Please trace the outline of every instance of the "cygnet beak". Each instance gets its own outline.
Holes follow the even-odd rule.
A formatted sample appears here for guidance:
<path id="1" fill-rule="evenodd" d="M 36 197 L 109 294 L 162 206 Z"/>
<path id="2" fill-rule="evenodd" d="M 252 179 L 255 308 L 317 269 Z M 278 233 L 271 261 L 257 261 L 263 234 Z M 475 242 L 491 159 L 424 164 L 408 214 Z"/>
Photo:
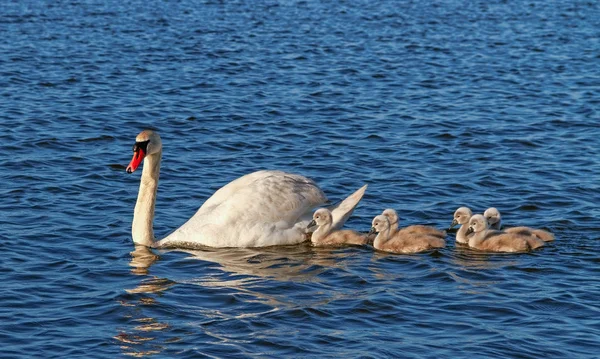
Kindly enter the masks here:
<path id="1" fill-rule="evenodd" d="M 472 233 L 474 233 L 474 231 L 473 227 L 469 227 L 466 232 L 466 235 L 468 235 Z"/>
<path id="2" fill-rule="evenodd" d="M 458 224 L 457 220 L 455 219 L 454 218 L 449 228 L 447 229 L 451 229 Z"/>

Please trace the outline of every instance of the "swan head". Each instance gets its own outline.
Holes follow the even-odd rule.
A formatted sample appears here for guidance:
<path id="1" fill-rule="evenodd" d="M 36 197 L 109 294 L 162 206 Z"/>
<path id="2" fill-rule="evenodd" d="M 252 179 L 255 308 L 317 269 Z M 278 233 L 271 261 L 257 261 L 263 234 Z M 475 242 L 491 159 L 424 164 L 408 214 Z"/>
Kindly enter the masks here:
<path id="1" fill-rule="evenodd" d="M 492 207 L 486 210 L 483 215 L 487 220 L 490 226 L 497 223 L 501 220 L 501 216 L 499 210 L 493 207 Z"/>
<path id="2" fill-rule="evenodd" d="M 453 220 L 449 228 L 450 229 L 457 225 L 458 224 L 467 224 L 472 215 L 472 211 L 469 208 L 465 207 L 460 207 L 455 211 L 454 215 Z"/>
<path id="3" fill-rule="evenodd" d="M 471 233 L 477 233 L 485 230 L 488 228 L 488 224 L 487 220 L 483 215 L 479 214 L 472 216 L 469 221 L 469 227 L 466 233 L 468 235 Z"/>
<path id="4" fill-rule="evenodd" d="M 397 212 L 393 209 L 385 209 L 382 214 L 383 216 L 387 217 L 390 224 L 391 225 L 397 223 L 398 223 L 399 219 Z"/>
<path id="5" fill-rule="evenodd" d="M 388 217 L 384 215 L 377 215 L 373 220 L 371 229 L 369 233 L 370 234 L 378 233 L 389 229 L 390 227 L 390 223 Z"/>
<path id="6" fill-rule="evenodd" d="M 158 133 L 154 131 L 150 130 L 144 130 L 137 135 L 135 144 L 133 146 L 133 157 L 126 170 L 129 174 L 133 172 L 139 167 L 145 157 L 151 155 L 158 153 L 162 151 L 162 142 L 160 137 Z"/>
<path id="7" fill-rule="evenodd" d="M 313 220 L 309 223 L 308 228 L 310 228 L 314 226 L 320 226 L 333 223 L 332 222 L 332 214 L 328 209 L 324 208 L 321 208 L 314 212 L 313 216 Z"/>

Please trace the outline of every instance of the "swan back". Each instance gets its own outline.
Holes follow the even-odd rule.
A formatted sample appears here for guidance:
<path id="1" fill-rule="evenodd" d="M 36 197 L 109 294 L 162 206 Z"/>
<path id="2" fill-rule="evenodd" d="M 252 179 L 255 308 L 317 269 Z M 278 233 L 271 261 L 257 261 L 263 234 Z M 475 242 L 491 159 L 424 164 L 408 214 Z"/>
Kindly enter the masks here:
<path id="1" fill-rule="evenodd" d="M 382 214 L 383 216 L 387 217 L 390 225 L 390 235 L 393 235 L 399 231 L 414 232 L 420 234 L 424 234 L 431 235 L 442 238 L 446 237 L 446 232 L 438 230 L 432 227 L 423 225 L 413 225 L 402 228 L 399 228 L 399 216 L 396 210 L 392 209 L 385 209 Z"/>
<path id="2" fill-rule="evenodd" d="M 440 238 L 445 238 L 446 236 L 446 232 L 444 231 L 439 230 L 433 227 L 424 225 L 412 225 L 407 227 L 406 227 L 399 230 L 401 232 L 413 233 L 417 234 L 428 235 Z"/>
<path id="3" fill-rule="evenodd" d="M 539 229 L 535 229 L 528 227 L 521 226 L 517 227 L 506 228 L 505 231 L 511 233 L 515 233 L 523 235 L 530 236 L 534 237 L 544 242 L 554 241 L 555 237 L 553 234 L 547 231 Z"/>

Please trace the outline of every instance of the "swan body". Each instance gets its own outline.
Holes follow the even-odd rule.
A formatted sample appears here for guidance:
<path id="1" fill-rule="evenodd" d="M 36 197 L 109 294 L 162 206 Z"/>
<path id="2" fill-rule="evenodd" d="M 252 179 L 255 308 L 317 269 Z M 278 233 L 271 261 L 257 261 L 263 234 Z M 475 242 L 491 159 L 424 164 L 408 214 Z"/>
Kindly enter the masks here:
<path id="1" fill-rule="evenodd" d="M 469 247 L 483 251 L 502 252 L 523 252 L 538 248 L 544 245 L 544 242 L 532 236 L 526 236 L 516 233 L 503 232 L 489 229 L 489 225 L 487 219 L 482 215 L 478 214 L 471 217 L 467 234 L 474 233 L 468 240 Z"/>
<path id="2" fill-rule="evenodd" d="M 355 245 L 365 245 L 367 242 L 367 236 L 351 230 L 341 230 L 333 228 L 332 224 L 333 220 L 332 214 L 327 208 L 319 208 L 313 215 L 313 220 L 308 224 L 308 228 L 315 226 L 319 227 L 312 233 L 311 242 L 314 246 L 332 246 L 348 244 Z"/>
<path id="3" fill-rule="evenodd" d="M 383 215 L 378 215 L 373 219 L 370 233 L 378 233 L 373 244 L 375 249 L 391 253 L 408 254 L 416 253 L 428 250 L 445 247 L 445 240 L 439 237 L 422 233 L 406 231 L 401 230 L 392 235 L 391 230 L 391 226 L 388 217 Z"/>
<path id="4" fill-rule="evenodd" d="M 456 242 L 463 244 L 468 244 L 469 238 L 473 235 L 471 234 L 467 235 L 469 221 L 472 216 L 472 212 L 469 208 L 465 207 L 460 207 L 455 211 L 454 215 L 453 220 L 449 228 L 450 229 L 459 224 L 462 225 L 456 233 Z"/>
<path id="5" fill-rule="evenodd" d="M 553 234 L 547 231 L 523 226 L 505 228 L 504 231 L 510 233 L 516 233 L 527 236 L 533 236 L 545 242 L 553 241 L 555 238 Z M 487 209 L 484 213 L 484 215 L 488 221 L 491 229 L 501 229 L 502 225 L 501 223 L 502 219 L 500 212 L 497 208 L 492 207 Z"/>
<path id="6" fill-rule="evenodd" d="M 162 240 L 155 241 L 152 227 L 162 152 L 162 142 L 157 132 L 145 129 L 136 138 L 133 158 L 126 170 L 130 174 L 144 161 L 142 176 L 132 224 L 132 237 L 135 244 L 159 248 L 195 248 L 204 246 L 215 247 L 258 247 L 296 244 L 306 240 L 306 228 L 311 219 L 312 209 L 328 204 L 328 199 L 321 189 L 311 180 L 303 176 L 277 171 L 259 171 L 245 175 L 231 182 L 215 192 L 198 210 L 189 220 Z M 339 229 L 349 217 L 364 194 L 366 185 L 338 204 L 328 207 L 332 214 L 332 226 Z"/>

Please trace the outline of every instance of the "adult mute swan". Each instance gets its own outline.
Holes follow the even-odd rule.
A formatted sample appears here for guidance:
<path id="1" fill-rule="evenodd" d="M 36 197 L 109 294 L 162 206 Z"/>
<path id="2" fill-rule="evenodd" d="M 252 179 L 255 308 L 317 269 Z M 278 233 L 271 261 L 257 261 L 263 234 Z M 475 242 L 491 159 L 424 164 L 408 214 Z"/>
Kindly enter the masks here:
<path id="1" fill-rule="evenodd" d="M 154 240 L 153 223 L 162 151 L 162 142 L 157 132 L 145 129 L 137 136 L 133 149 L 133 157 L 126 170 L 130 174 L 145 160 L 132 222 L 132 237 L 135 244 L 159 248 L 196 248 L 201 246 L 220 247 L 256 247 L 297 244 L 306 240 L 306 228 L 312 217 L 312 209 L 328 204 L 328 199 L 320 188 L 311 180 L 303 176 L 277 171 L 259 171 L 240 177 L 216 191 L 198 210 L 188 221 L 165 238 L 159 241 Z M 368 185 L 365 185 L 341 202 L 327 208 L 332 212 L 334 228 L 341 228 L 363 196 Z"/>

